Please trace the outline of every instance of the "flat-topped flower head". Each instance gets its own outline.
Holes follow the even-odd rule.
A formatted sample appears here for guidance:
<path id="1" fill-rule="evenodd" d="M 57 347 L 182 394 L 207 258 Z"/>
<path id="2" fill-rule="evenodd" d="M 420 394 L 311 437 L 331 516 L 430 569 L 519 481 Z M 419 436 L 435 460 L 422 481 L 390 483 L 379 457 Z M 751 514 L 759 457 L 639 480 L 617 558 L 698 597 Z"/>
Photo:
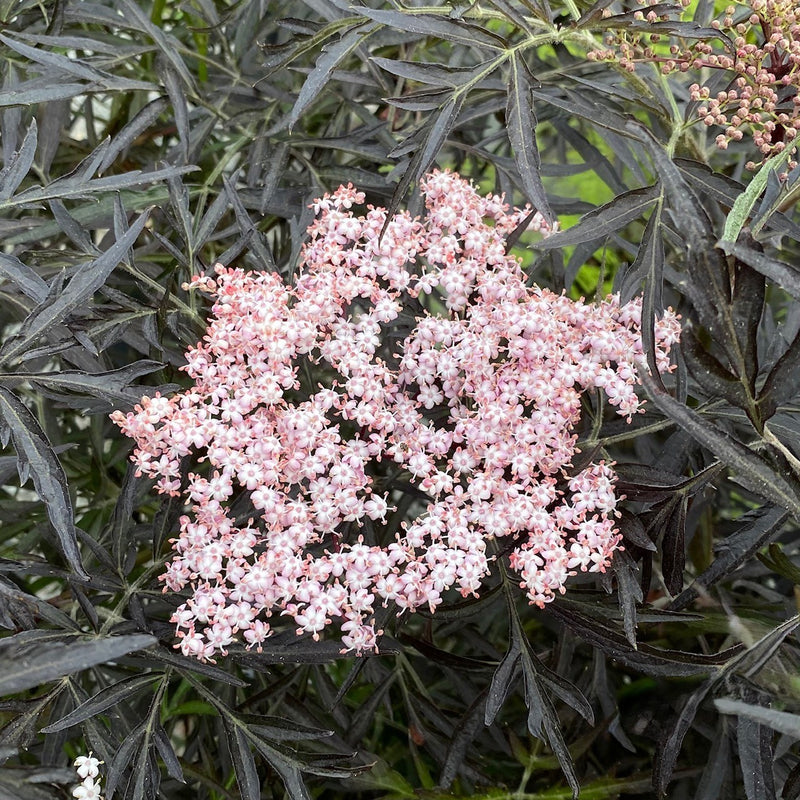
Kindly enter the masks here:
<path id="1" fill-rule="evenodd" d="M 290 617 L 298 632 L 318 639 L 337 629 L 346 650 L 362 652 L 380 647 L 375 612 L 391 602 L 401 612 L 437 608 L 447 596 L 478 594 L 502 551 L 532 603 L 542 606 L 561 592 L 572 574 L 605 571 L 619 545 L 613 464 L 601 461 L 572 470 L 583 392 L 601 388 L 620 415 L 629 419 L 640 410 L 636 374 L 643 364 L 639 301 L 621 305 L 615 296 L 593 305 L 529 285 L 516 257 L 506 252 L 506 238 L 530 215 L 530 208 L 510 209 L 498 195 L 483 196 L 456 174 L 436 171 L 420 183 L 427 207 L 422 219 L 369 206 L 359 215 L 365 197 L 350 186 L 319 199 L 298 275 L 291 286 L 275 274 L 216 267 L 214 277 L 195 276 L 189 285 L 215 298 L 205 338 L 186 353 L 192 388 L 171 398 L 147 398 L 131 413 L 111 417 L 138 445 L 133 457 L 139 472 L 156 480 L 158 491 L 185 498 L 187 506 L 164 579 L 165 591 L 189 593 L 173 617 L 183 653 L 207 660 L 239 641 L 259 650 L 283 617 Z M 394 495 L 386 477 L 395 472 L 425 500 L 410 503 L 407 518 L 384 534 Z M 676 315 L 669 309 L 655 325 L 657 369 L 669 370 L 669 350 L 681 333 Z M 189 454 L 199 462 L 182 486 L 180 463 Z M 536 214 L 531 227 L 547 236 L 552 229 Z M 242 519 L 243 496 L 251 506 Z"/>

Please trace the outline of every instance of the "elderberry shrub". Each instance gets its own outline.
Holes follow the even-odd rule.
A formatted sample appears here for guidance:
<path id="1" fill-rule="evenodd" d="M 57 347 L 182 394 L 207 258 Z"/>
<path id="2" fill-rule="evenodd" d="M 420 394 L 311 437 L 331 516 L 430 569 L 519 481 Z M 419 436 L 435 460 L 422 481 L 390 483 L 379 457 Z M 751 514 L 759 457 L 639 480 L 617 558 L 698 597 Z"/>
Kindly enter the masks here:
<path id="1" fill-rule="evenodd" d="M 800 480 L 797 367 L 800 361 L 797 190 L 797 9 L 783 2 L 643 3 L 512 0 L 442 5 L 290 0 L 237 3 L 41 2 L 4 5 L 0 70 L 0 294 L 0 795 L 27 800 L 99 796 L 131 800 L 519 797 L 796 797 L 799 791 L 796 605 Z"/>

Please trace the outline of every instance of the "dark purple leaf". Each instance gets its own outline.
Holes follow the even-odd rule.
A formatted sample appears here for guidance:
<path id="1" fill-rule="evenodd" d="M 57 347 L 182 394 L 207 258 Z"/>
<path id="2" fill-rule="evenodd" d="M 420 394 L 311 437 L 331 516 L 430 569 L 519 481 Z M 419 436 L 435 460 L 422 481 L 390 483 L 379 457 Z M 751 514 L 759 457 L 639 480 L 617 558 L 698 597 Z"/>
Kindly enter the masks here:
<path id="1" fill-rule="evenodd" d="M 523 60 L 515 53 L 510 60 L 507 84 L 506 129 L 525 193 L 535 209 L 539 211 L 550 225 L 555 221 L 540 175 L 540 159 L 536 139 L 537 120 L 533 104 L 531 77 Z"/>
<path id="2" fill-rule="evenodd" d="M 37 147 L 37 124 L 35 118 L 31 123 L 20 147 L 7 161 L 0 174 L 0 202 L 5 201 L 12 196 L 31 168 Z M 1 41 L 7 37 L 0 36 Z"/>
<path id="3" fill-rule="evenodd" d="M 80 705 L 64 717 L 42 729 L 43 734 L 63 730 L 100 714 L 119 703 L 129 698 L 151 684 L 155 679 L 163 677 L 157 673 L 150 673 L 145 675 L 131 676 L 103 689 Z"/>
<path id="4" fill-rule="evenodd" d="M 683 586 L 683 573 L 685 565 L 686 498 L 679 498 L 678 502 L 670 503 L 671 511 L 665 521 L 661 550 L 662 571 L 666 588 L 672 596 L 678 595 Z"/>
<path id="5" fill-rule="evenodd" d="M 112 271 L 116 268 L 143 229 L 150 213 L 144 212 L 133 224 L 127 233 L 98 258 L 78 268 L 63 291 L 49 302 L 42 304 L 29 315 L 16 337 L 10 339 L 0 351 L 0 362 L 7 362 L 25 353 L 34 341 L 77 309 L 103 285 Z"/>
<path id="6" fill-rule="evenodd" d="M 717 244 L 726 254 L 734 256 L 768 278 L 797 299 L 800 299 L 800 269 L 787 263 L 772 258 L 746 245 L 721 241 Z"/>
<path id="7" fill-rule="evenodd" d="M 723 398 L 733 405 L 747 411 L 751 407 L 750 399 L 742 382 L 719 362 L 715 356 L 707 351 L 700 341 L 693 326 L 684 326 L 681 338 L 681 351 L 687 367 L 694 378 L 711 399 Z"/>
<path id="8" fill-rule="evenodd" d="M 36 491 L 45 505 L 51 525 L 56 534 L 65 558 L 76 574 L 83 578 L 89 578 L 81 562 L 74 522 L 74 514 L 69 493 L 66 475 L 43 429 L 30 411 L 14 394 L 0 385 L 0 441 L 7 442 L 11 439 L 16 451 L 19 475 L 23 484 L 31 475 Z"/>
<path id="9" fill-rule="evenodd" d="M 29 646 L 10 657 L 0 654 L 0 696 L 14 694 L 89 668 L 96 665 L 112 661 L 130 653 L 147 648 L 156 643 L 156 638 L 145 634 L 122 635 L 96 639 L 92 638 L 74 638 L 70 641 L 42 643 L 36 646 Z M 13 645 L 16 636 L 6 640 L 8 645 Z"/>
<path id="10" fill-rule="evenodd" d="M 43 303 L 48 293 L 47 283 L 31 268 L 12 255 L 0 252 L 0 276 L 18 287 L 26 295 L 38 303 Z"/>
<path id="11" fill-rule="evenodd" d="M 658 186 L 653 186 L 632 190 L 620 195 L 608 203 L 584 215 L 578 223 L 566 230 L 555 234 L 536 244 L 537 249 L 549 250 L 593 240 L 616 233 L 631 222 L 641 217 L 656 200 L 658 196 Z"/>
<path id="12" fill-rule="evenodd" d="M 405 13 L 401 11 L 373 9 L 359 5 L 355 10 L 369 19 L 391 28 L 418 34 L 427 37 L 433 37 L 464 46 L 477 48 L 486 47 L 497 51 L 505 49 L 506 43 L 501 37 L 491 32 L 484 26 L 478 26 L 462 20 L 451 20 L 444 16 L 421 13 Z"/>
<path id="13" fill-rule="evenodd" d="M 739 481 L 751 491 L 780 505 L 796 517 L 800 516 L 800 499 L 797 488 L 772 467 L 765 459 L 691 409 L 672 397 L 642 370 L 640 374 L 640 380 L 656 406 L 688 432 L 693 438 L 712 452 L 735 472 Z"/>
<path id="14" fill-rule="evenodd" d="M 474 77 L 476 67 L 452 67 L 435 63 L 405 61 L 378 57 L 374 57 L 370 60 L 384 70 L 396 76 L 428 85 L 452 88 L 462 85 Z"/>
<path id="15" fill-rule="evenodd" d="M 632 646 L 636 649 L 637 604 L 643 601 L 643 595 L 639 580 L 638 571 L 635 562 L 625 550 L 615 553 L 612 563 L 612 569 L 617 581 L 618 600 L 622 617 L 625 635 Z"/>
<path id="16" fill-rule="evenodd" d="M 684 738 L 692 724 L 701 704 L 720 679 L 717 675 L 706 681 L 687 698 L 671 728 L 656 750 L 656 757 L 654 765 L 654 787 L 661 797 L 665 795 L 678 759 Z"/>
<path id="17" fill-rule="evenodd" d="M 776 798 L 774 786 L 772 736 L 770 729 L 740 712 L 737 720 L 736 731 L 737 746 L 747 800 L 772 800 Z M 800 728 L 797 724 L 799 718 L 795 717 L 794 735 L 800 738 Z M 718 710 L 722 711 L 720 704 L 725 700 L 716 700 L 715 704 Z M 778 714 L 784 712 L 772 712 Z"/>
<path id="18" fill-rule="evenodd" d="M 797 396 L 799 389 L 796 376 L 800 370 L 800 332 L 798 332 L 790 345 L 770 370 L 764 382 L 758 397 L 758 404 L 760 416 L 763 421 L 769 420 L 777 411 L 780 406 Z"/>
<path id="19" fill-rule="evenodd" d="M 320 93 L 331 79 L 334 70 L 342 60 L 352 52 L 375 30 L 375 26 L 357 24 L 343 33 L 337 41 L 326 43 L 313 69 L 304 82 L 293 107 L 285 123 L 290 132 L 308 107 Z"/>
<path id="20" fill-rule="evenodd" d="M 397 185 L 387 210 L 387 223 L 396 211 L 410 184 L 419 180 L 429 169 L 439 150 L 455 124 L 466 96 L 464 92 L 454 91 L 441 107 L 436 114 L 432 115 L 427 125 L 423 130 L 423 139 Z"/>
<path id="21" fill-rule="evenodd" d="M 742 525 L 720 542 L 716 550 L 714 560 L 707 569 L 692 582 L 668 607 L 672 610 L 680 610 L 690 605 L 699 595 L 724 578 L 729 577 L 731 573 L 775 538 L 781 531 L 789 515 L 782 507 L 770 505 L 747 513 L 741 520 Z"/>
<path id="22" fill-rule="evenodd" d="M 261 782 L 258 776 L 254 757 L 251 751 L 249 742 L 247 737 L 237 724 L 223 715 L 222 719 L 227 735 L 227 742 L 233 765 L 237 783 L 243 800 L 261 800 Z"/>

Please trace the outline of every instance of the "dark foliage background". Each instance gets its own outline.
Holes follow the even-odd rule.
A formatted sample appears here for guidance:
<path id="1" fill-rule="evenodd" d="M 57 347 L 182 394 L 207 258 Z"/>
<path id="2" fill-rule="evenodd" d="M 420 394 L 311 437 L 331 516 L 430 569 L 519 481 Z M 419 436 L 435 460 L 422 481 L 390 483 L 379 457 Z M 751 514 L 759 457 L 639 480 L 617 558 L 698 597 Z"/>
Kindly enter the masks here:
<path id="1" fill-rule="evenodd" d="M 634 796 L 784 798 L 800 797 L 798 645 L 800 382 L 800 229 L 794 209 L 797 169 L 781 183 L 770 166 L 753 177 L 742 168 L 754 153 L 747 140 L 718 152 L 688 93 L 691 78 L 640 64 L 634 74 L 584 57 L 607 30 L 647 28 L 619 4 L 512 0 L 432 6 L 347 2 L 343 0 L 93 2 L 0 1 L 0 234 L 0 432 L 4 449 L 0 461 L 0 797 L 27 800 L 69 797 L 72 758 L 91 749 L 104 761 L 106 797 L 145 798 L 547 798 Z M 340 658 L 338 644 L 279 634 L 260 655 L 237 649 L 213 666 L 176 655 L 169 617 L 176 603 L 158 582 L 181 507 L 157 494 L 127 466 L 130 444 L 108 420 L 108 412 L 183 383 L 182 352 L 203 334 L 204 307 L 180 285 L 216 261 L 292 275 L 314 197 L 350 180 L 376 203 L 416 207 L 415 183 L 432 164 L 449 168 L 559 218 L 566 231 L 538 245 L 516 244 L 533 281 L 577 296 L 616 288 L 627 298 L 643 290 L 646 319 L 670 302 L 683 314 L 685 334 L 670 387 L 645 376 L 649 410 L 628 426 L 587 407 L 583 449 L 602 448 L 620 463 L 626 547 L 603 582 L 581 582 L 543 611 L 530 608 L 507 579 L 474 601 L 387 622 L 383 656 Z M 717 9 L 703 0 L 670 33 L 703 40 Z"/>

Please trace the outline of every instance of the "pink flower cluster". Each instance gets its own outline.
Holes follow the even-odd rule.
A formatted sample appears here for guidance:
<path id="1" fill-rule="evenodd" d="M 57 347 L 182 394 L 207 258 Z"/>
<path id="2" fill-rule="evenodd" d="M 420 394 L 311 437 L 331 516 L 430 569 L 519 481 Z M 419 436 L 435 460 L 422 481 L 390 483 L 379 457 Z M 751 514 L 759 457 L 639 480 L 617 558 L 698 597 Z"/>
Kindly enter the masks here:
<path id="1" fill-rule="evenodd" d="M 289 286 L 277 274 L 216 267 L 216 277 L 195 277 L 190 284 L 216 298 L 205 339 L 187 353 L 186 370 L 195 385 L 177 397 L 145 397 L 133 413 L 114 412 L 112 419 L 138 444 L 133 458 L 140 472 L 157 479 L 159 492 L 186 496 L 188 507 L 164 579 L 168 591 L 191 589 L 191 597 L 173 614 L 183 653 L 205 659 L 222 652 L 239 636 L 258 649 L 271 632 L 269 617 L 278 613 L 293 618 L 297 631 L 317 638 L 330 622 L 338 624 L 346 651 L 376 649 L 375 605 L 393 603 L 398 610 L 436 609 L 446 593 L 477 594 L 499 553 L 505 551 L 531 602 L 543 607 L 577 571 L 604 571 L 619 544 L 613 467 L 601 461 L 571 472 L 583 391 L 599 386 L 621 416 L 638 412 L 636 368 L 642 365 L 639 302 L 620 305 L 615 296 L 593 306 L 528 284 L 516 257 L 506 252 L 506 239 L 530 210 L 509 210 L 500 196 L 480 196 L 471 184 L 450 172 L 433 172 L 421 184 L 428 210 L 423 219 L 370 206 L 362 217 L 351 210 L 365 199 L 349 185 L 319 199 L 297 279 Z M 383 523 L 402 494 L 383 487 L 397 477 L 417 490 L 399 531 L 387 542 Z M 669 370 L 668 351 L 681 334 L 676 316 L 668 310 L 656 326 L 658 369 Z M 179 462 L 194 452 L 205 465 L 181 487 Z M 548 225 L 537 214 L 532 227 L 548 235 Z"/>

